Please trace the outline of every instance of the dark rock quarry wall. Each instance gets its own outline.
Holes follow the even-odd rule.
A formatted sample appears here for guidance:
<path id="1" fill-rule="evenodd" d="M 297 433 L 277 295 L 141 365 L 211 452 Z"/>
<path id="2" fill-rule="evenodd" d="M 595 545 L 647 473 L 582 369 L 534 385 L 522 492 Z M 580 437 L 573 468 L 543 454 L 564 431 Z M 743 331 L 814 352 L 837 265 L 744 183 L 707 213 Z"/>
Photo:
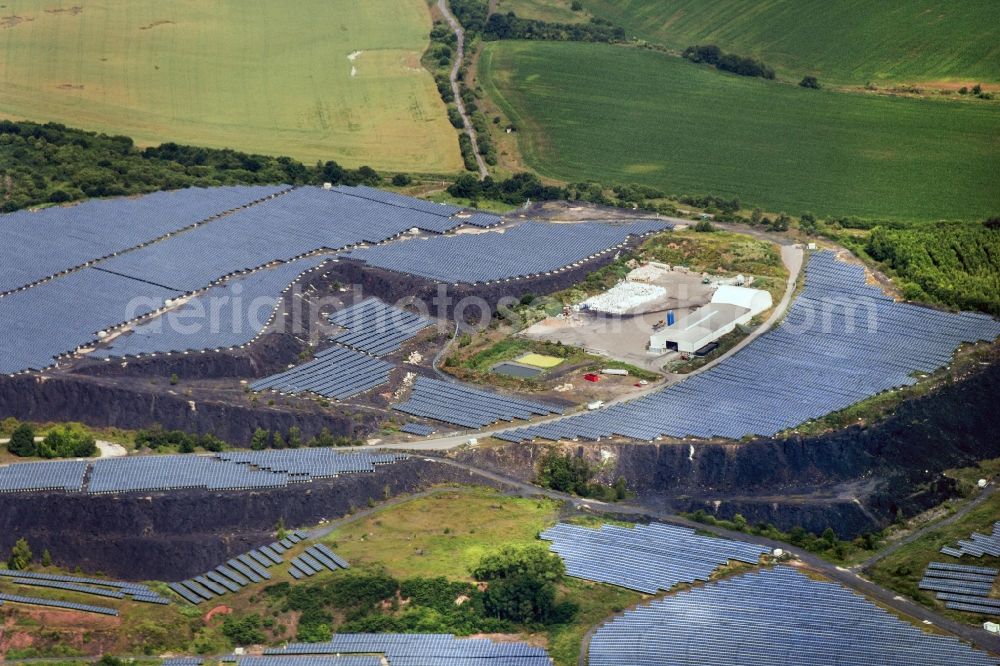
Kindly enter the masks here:
<path id="1" fill-rule="evenodd" d="M 41 422 L 71 420 L 99 427 L 108 426 L 136 429 L 159 425 L 167 429 L 181 429 L 195 434 L 212 433 L 230 443 L 247 443 L 257 427 L 284 433 L 293 426 L 298 426 L 305 438 L 319 434 L 324 427 L 337 436 L 363 437 L 376 427 L 376 419 L 373 413 L 323 410 L 318 405 L 313 412 L 300 409 L 293 411 L 275 407 L 224 402 L 216 399 L 201 400 L 168 392 L 142 389 L 135 386 L 119 386 L 66 376 L 49 377 L 43 380 L 31 375 L 0 378 L 0 415 Z"/>
<path id="2" fill-rule="evenodd" d="M 364 473 L 262 492 L 248 491 L 180 491 L 159 493 L 91 496 L 59 493 L 0 494 L 0 552 L 7 552 L 17 538 L 25 536 L 36 553 L 48 548 L 57 564 L 130 580 L 180 580 L 216 567 L 231 557 L 274 540 L 273 529 L 281 518 L 288 527 L 311 526 L 324 519 L 333 520 L 367 505 L 368 501 L 424 489 L 438 483 L 488 483 L 482 478 L 450 466 L 413 459 L 377 468 L 374 473 Z"/>
<path id="3" fill-rule="evenodd" d="M 882 528 L 899 514 L 912 515 L 955 493 L 954 483 L 940 475 L 943 470 L 970 465 L 982 459 L 1000 457 L 1000 429 L 995 402 L 1000 392 L 1000 364 L 994 363 L 960 382 L 944 386 L 928 396 L 902 404 L 889 419 L 869 427 L 852 427 L 821 436 L 757 440 L 745 443 L 696 443 L 693 455 L 687 443 L 642 444 L 596 443 L 577 445 L 571 450 L 596 462 L 604 461 L 601 479 L 610 483 L 622 475 L 643 503 L 676 510 L 705 509 L 725 518 L 741 512 L 748 520 L 771 522 L 785 529 L 798 525 L 817 532 L 832 525 L 842 537 Z M 551 445 L 540 442 L 459 453 L 457 458 L 531 481 L 539 459 Z"/>

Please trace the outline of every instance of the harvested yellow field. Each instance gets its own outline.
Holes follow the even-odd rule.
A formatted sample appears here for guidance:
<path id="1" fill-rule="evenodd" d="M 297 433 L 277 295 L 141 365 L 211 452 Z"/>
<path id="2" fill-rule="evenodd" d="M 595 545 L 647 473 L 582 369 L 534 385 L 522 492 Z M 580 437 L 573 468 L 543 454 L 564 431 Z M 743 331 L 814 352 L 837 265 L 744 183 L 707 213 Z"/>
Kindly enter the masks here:
<path id="1" fill-rule="evenodd" d="M 348 166 L 367 164 L 382 170 L 453 173 L 463 168 L 457 141 L 431 75 L 419 61 L 428 44 L 432 18 L 424 0 L 300 0 L 293 4 L 249 0 L 221 2 L 130 0 L 99 3 L 82 0 L 39 2 L 8 0 L 0 11 L 0 117 L 59 122 L 82 128 L 132 136 L 140 145 L 173 142 L 293 157 L 308 163 L 332 158 Z"/>

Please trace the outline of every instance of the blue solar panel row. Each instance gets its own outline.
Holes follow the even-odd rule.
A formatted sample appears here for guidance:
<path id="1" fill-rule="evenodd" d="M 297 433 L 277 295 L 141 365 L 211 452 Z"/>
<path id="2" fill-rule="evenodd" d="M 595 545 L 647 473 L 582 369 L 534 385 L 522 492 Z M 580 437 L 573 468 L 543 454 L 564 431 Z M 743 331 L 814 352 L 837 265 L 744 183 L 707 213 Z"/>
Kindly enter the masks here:
<path id="1" fill-rule="evenodd" d="M 118 611 L 114 609 L 105 607 L 61 601 L 50 599 L 40 598 L 6 594 L 0 594 L 0 602 L 18 603 L 85 612 L 114 616 L 118 616 Z"/>
<path id="2" fill-rule="evenodd" d="M 408 401 L 394 405 L 393 409 L 416 416 L 430 418 L 470 428 L 480 428 L 500 420 L 511 421 L 516 418 L 525 420 L 538 416 L 562 413 L 559 408 L 541 403 L 503 396 L 498 394 L 444 381 L 418 376 Z"/>
<path id="3" fill-rule="evenodd" d="M 101 265 L 109 270 L 188 292 L 202 288 L 226 275 L 262 266 L 277 260 L 290 260 L 322 249 L 338 250 L 364 243 L 380 243 L 398 236 L 414 227 L 435 231 L 456 226 L 457 222 L 426 212 L 345 194 L 338 190 L 326 190 L 315 187 L 301 187 L 265 203 L 236 212 L 149 246 L 105 261 Z"/>
<path id="4" fill-rule="evenodd" d="M 1000 557 L 1000 520 L 993 524 L 992 534 L 986 535 L 973 532 L 968 540 L 960 540 L 956 547 L 944 546 L 940 552 L 956 557 L 967 555 L 974 557 L 981 557 L 985 555 Z"/>
<path id="5" fill-rule="evenodd" d="M 429 436 L 435 432 L 435 428 L 428 425 L 410 422 L 403 425 L 399 430 L 402 432 L 419 436 Z"/>
<path id="6" fill-rule="evenodd" d="M 47 490 L 57 490 L 69 492 L 78 492 L 82 490 L 85 474 L 89 466 L 87 461 L 70 460 L 70 461 L 36 462 L 22 463 L 0 466 L 0 493 Z"/>
<path id="7" fill-rule="evenodd" d="M 4 293 L 147 243 L 190 226 L 272 196 L 289 186 L 238 186 L 236 187 L 196 188 L 156 193 L 140 197 L 93 200 L 69 206 L 47 208 L 37 212 L 22 211 L 0 216 L 0 236 L 5 240 L 0 249 L 0 293 Z"/>
<path id="8" fill-rule="evenodd" d="M 419 228 L 440 233 L 449 231 L 461 225 L 469 225 L 481 227 L 490 227 L 498 224 L 503 220 L 499 215 L 464 209 L 451 205 L 432 202 L 365 186 L 346 186 L 342 185 L 332 188 L 337 192 L 343 194 L 448 219 L 435 228 L 427 219 L 422 219 Z"/>
<path id="9" fill-rule="evenodd" d="M 97 578 L 29 572 L 18 570 L 12 570 L 0 569 L 0 577 L 13 578 L 15 583 L 55 589 L 60 589 L 114 598 L 122 598 L 125 594 L 137 601 L 160 604 L 165 604 L 169 602 L 144 584 L 109 580 Z"/>
<path id="10" fill-rule="evenodd" d="M 416 275 L 447 283 L 479 283 L 547 273 L 559 270 L 623 245 L 630 236 L 641 236 L 672 228 L 672 224 L 656 221 L 642 221 L 629 223 L 590 223 L 562 224 L 527 222 L 503 231 L 417 239 L 351 251 L 348 256 L 379 268 Z"/>
<path id="11" fill-rule="evenodd" d="M 988 615 L 1000 615 L 1000 599 L 988 598 L 996 582 L 999 571 L 993 568 L 931 562 L 925 571 L 923 579 L 917 584 L 919 589 L 937 592 L 936 597 L 951 609 L 973 612 Z"/>
<path id="12" fill-rule="evenodd" d="M 342 347 L 331 347 L 316 354 L 313 360 L 281 373 L 253 382 L 249 387 L 254 391 L 272 390 L 282 393 L 310 393 L 331 399 L 344 400 L 361 394 L 387 383 L 394 366 L 382 360 Z"/>
<path id="13" fill-rule="evenodd" d="M 204 659 L 197 657 L 177 657 L 165 659 L 161 662 L 161 666 L 202 666 L 204 663 Z"/>
<path id="14" fill-rule="evenodd" d="M 117 337 L 90 355 L 96 358 L 135 356 L 162 353 L 231 348 L 245 345 L 255 340 L 270 322 L 284 292 L 305 273 L 315 269 L 326 261 L 326 257 L 313 256 L 281 264 L 227 280 L 224 284 L 210 288 L 182 305 L 136 327 L 131 331 Z"/>
<path id="15" fill-rule="evenodd" d="M 290 483 L 309 482 L 316 479 L 336 477 L 342 474 L 373 472 L 376 466 L 390 464 L 406 458 L 402 455 L 344 451 L 321 448 L 308 448 L 278 451 L 229 451 L 208 456 L 199 455 L 134 456 L 86 461 L 63 461 L 20 463 L 0 467 L 0 492 L 21 492 L 50 490 L 98 494 L 186 489 L 233 490 L 285 487 Z"/>
<path id="16" fill-rule="evenodd" d="M 235 660 L 238 666 L 383 666 L 383 661 L 381 657 L 372 655 L 367 656 L 361 655 L 328 655 L 320 657 L 282 657 L 278 656 L 264 657 L 245 657 Z M 494 666 L 502 666 L 498 664 Z"/>
<path id="17" fill-rule="evenodd" d="M 658 523 L 625 527 L 603 525 L 597 529 L 561 523 L 541 533 L 540 538 L 551 542 L 550 549 L 560 555 L 570 576 L 612 584 L 650 594 L 669 589 L 679 583 L 692 583 L 697 580 L 707 581 L 715 570 L 732 559 L 756 565 L 762 556 L 771 552 L 766 546 L 702 536 L 691 529 Z"/>
<path id="18" fill-rule="evenodd" d="M 589 666 L 657 666 L 665 664 L 710 664 L 714 666 L 904 666 L 997 666 L 998 660 L 954 638 L 932 634 L 894 616 L 863 597 L 833 583 L 816 580 L 790 567 L 783 566 L 716 582 L 668 596 L 631 609 L 598 629 L 590 640 Z"/>
<path id="19" fill-rule="evenodd" d="M 1000 334 L 1000 323 L 988 316 L 974 313 L 953 314 L 893 301 L 874 286 L 866 284 L 863 267 L 838 260 L 832 252 L 820 252 L 810 257 L 804 289 L 782 323 L 712 369 L 647 396 L 551 423 L 525 427 L 498 435 L 502 439 L 515 442 L 531 439 L 597 439 L 613 435 L 651 441 L 659 436 L 738 439 L 746 435 L 773 435 L 895 387 L 914 384 L 914 371 L 931 372 L 949 363 L 954 350 L 963 342 L 992 341 Z"/>
<path id="20" fill-rule="evenodd" d="M 325 569 L 331 571 L 350 568 L 348 563 L 323 544 L 317 544 L 308 548 L 299 556 L 291 560 L 289 572 L 294 578 L 298 579 L 315 575 Z"/>
<path id="21" fill-rule="evenodd" d="M 184 599 L 195 605 L 229 593 L 234 593 L 251 584 L 270 580 L 272 576 L 267 570 L 271 566 L 284 562 L 283 553 L 307 536 L 301 532 L 294 532 L 283 539 L 250 551 L 231 559 L 224 564 L 191 579 L 169 584 L 170 589 Z M 309 551 L 320 547 L 314 545 Z"/>
<path id="22" fill-rule="evenodd" d="M 324 643 L 306 643 L 290 644 L 282 648 L 268 648 L 264 655 L 277 656 L 375 654 L 384 655 L 392 666 L 551 666 L 552 662 L 544 649 L 522 643 L 494 642 L 487 639 L 461 639 L 449 634 L 334 634 L 330 642 Z"/>
<path id="23" fill-rule="evenodd" d="M 42 369 L 53 365 L 57 357 L 98 340 L 98 333 L 162 308 L 168 300 L 180 296 L 178 292 L 93 268 L 86 268 L 0 298 L 0 320 L 3 324 L 4 334 L 0 343 L 0 374 L 11 374 L 30 369 Z"/>
<path id="24" fill-rule="evenodd" d="M 406 458 L 402 455 L 387 453 L 372 453 L 368 452 L 344 453 L 326 448 L 297 449 L 293 452 L 269 450 L 261 451 L 226 451 L 216 455 L 220 460 L 253 467 L 264 471 L 285 474 L 293 481 L 298 477 L 319 478 L 328 478 L 350 473 L 371 472 L 375 467 L 394 463 Z"/>
<path id="25" fill-rule="evenodd" d="M 369 298 L 336 312 L 329 317 L 329 322 L 348 330 L 333 337 L 331 341 L 377 356 L 381 356 L 397 351 L 402 344 L 416 336 L 420 331 L 434 325 L 434 320 L 384 303 L 376 298 Z"/>

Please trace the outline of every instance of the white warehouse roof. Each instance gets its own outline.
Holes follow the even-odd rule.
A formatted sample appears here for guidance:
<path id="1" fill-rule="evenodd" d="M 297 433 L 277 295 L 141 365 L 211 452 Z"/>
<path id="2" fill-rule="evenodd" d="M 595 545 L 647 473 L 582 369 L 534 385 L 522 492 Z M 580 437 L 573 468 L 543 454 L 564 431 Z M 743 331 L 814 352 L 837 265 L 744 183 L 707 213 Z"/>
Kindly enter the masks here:
<path id="1" fill-rule="evenodd" d="M 711 303 L 736 305 L 747 309 L 755 316 L 771 308 L 773 303 L 771 294 L 764 290 L 728 285 L 720 285 L 711 299 Z"/>

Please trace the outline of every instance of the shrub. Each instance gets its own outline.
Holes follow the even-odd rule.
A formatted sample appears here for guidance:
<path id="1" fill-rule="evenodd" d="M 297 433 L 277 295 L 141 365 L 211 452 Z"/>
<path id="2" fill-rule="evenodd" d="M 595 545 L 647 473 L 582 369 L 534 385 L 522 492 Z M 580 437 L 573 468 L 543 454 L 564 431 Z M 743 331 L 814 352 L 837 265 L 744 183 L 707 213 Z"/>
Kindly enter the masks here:
<path id="1" fill-rule="evenodd" d="M 11 454 L 18 456 L 25 457 L 37 455 L 37 447 L 34 440 L 35 434 L 34 429 L 28 424 L 22 423 L 13 431 L 8 445 L 8 449 Z"/>

